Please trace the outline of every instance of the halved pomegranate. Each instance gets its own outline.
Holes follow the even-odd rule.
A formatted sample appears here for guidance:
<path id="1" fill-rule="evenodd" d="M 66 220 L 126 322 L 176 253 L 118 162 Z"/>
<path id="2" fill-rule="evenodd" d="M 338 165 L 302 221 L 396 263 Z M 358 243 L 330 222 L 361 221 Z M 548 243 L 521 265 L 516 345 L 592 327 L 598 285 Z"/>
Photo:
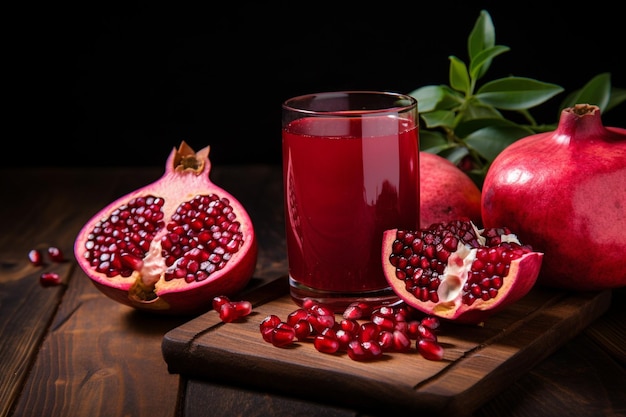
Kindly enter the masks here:
<path id="1" fill-rule="evenodd" d="M 196 153 L 183 141 L 178 149 L 174 148 L 168 157 L 163 176 L 156 181 L 114 201 L 93 216 L 83 227 L 76 238 L 74 249 L 78 263 L 99 290 L 114 300 L 138 309 L 174 315 L 198 314 L 211 308 L 214 297 L 221 295 L 230 296 L 243 288 L 251 278 L 256 266 L 258 247 L 252 222 L 241 202 L 209 180 L 210 166 L 208 146 Z"/>
<path id="2" fill-rule="evenodd" d="M 515 302 L 527 294 L 536 282 L 543 258 L 543 253 L 533 251 L 531 247 L 521 244 L 515 235 L 506 228 L 495 228 L 480 230 L 470 221 L 457 220 L 433 225 L 416 231 L 394 229 L 385 231 L 383 236 L 382 257 L 383 268 L 386 279 L 401 299 L 411 306 L 427 314 L 462 323 L 478 324 L 494 313 Z"/>

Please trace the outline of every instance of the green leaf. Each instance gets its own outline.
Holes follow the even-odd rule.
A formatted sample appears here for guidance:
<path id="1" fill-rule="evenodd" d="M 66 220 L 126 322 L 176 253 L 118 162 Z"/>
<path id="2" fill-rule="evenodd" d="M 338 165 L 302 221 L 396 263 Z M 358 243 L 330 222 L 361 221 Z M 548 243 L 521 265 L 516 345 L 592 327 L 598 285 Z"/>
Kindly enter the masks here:
<path id="1" fill-rule="evenodd" d="M 510 48 L 505 46 L 495 46 L 484 50 L 477 54 L 471 59 L 470 64 L 469 72 L 471 77 L 475 79 L 479 79 L 481 73 L 485 73 L 482 70 L 484 66 L 490 65 L 492 58 L 510 50 Z"/>
<path id="2" fill-rule="evenodd" d="M 449 144 L 447 140 L 443 134 L 439 132 L 420 130 L 419 133 L 419 140 L 420 150 L 435 153 L 437 153 L 443 149 L 447 148 Z"/>
<path id="3" fill-rule="evenodd" d="M 470 81 L 468 72 L 466 64 L 455 56 L 449 56 L 450 61 L 449 80 L 450 85 L 454 90 L 459 91 L 468 95 L 471 93 L 470 88 Z"/>
<path id="4" fill-rule="evenodd" d="M 430 85 L 415 90 L 408 94 L 418 100 L 418 109 L 420 113 L 430 112 L 436 110 L 450 109 L 459 105 L 464 100 L 459 95 L 447 86 L 438 86 Z"/>
<path id="5" fill-rule="evenodd" d="M 469 104 L 466 106 L 462 115 L 462 120 L 465 121 L 475 119 L 502 118 L 503 116 L 493 106 L 487 105 L 483 103 L 476 100 L 471 100 Z"/>
<path id="6" fill-rule="evenodd" d="M 561 109 L 573 106 L 576 104 L 588 104 L 597 105 L 603 112 L 609 103 L 611 92 L 611 78 L 610 73 L 602 73 L 593 78 L 580 89 L 567 96 L 567 101 L 562 103 Z"/>
<path id="7" fill-rule="evenodd" d="M 626 101 L 626 89 L 617 88 L 612 86 L 611 93 L 609 102 L 603 112 L 605 112 L 613 108 Z"/>
<path id="8" fill-rule="evenodd" d="M 443 97 L 445 93 L 441 87 L 433 85 L 429 85 L 416 89 L 408 94 L 418 101 L 418 110 L 421 112 L 428 112 L 433 110 L 436 108 L 437 104 Z"/>
<path id="9" fill-rule="evenodd" d="M 465 120 L 458 124 L 455 129 L 455 133 L 462 138 L 469 136 L 471 133 L 487 127 L 496 127 L 522 129 L 529 135 L 536 133 L 536 132 L 529 128 L 524 126 L 521 126 L 514 122 L 499 116 L 498 118 L 476 118 L 468 120 Z"/>
<path id="10" fill-rule="evenodd" d="M 464 138 L 464 142 L 487 160 L 491 161 L 503 150 L 518 139 L 528 136 L 528 130 L 514 126 L 489 126 L 482 129 L 477 130 Z"/>
<path id="11" fill-rule="evenodd" d="M 538 105 L 548 100 L 563 91 L 563 88 L 555 84 L 547 83 L 528 78 L 520 77 L 507 77 L 488 82 L 477 91 L 475 98 L 486 104 L 505 110 L 525 110 Z"/>
<path id="12" fill-rule="evenodd" d="M 451 111 L 443 110 L 439 110 L 426 113 L 419 114 L 426 124 L 426 128 L 446 127 L 451 129 L 454 127 L 455 119 L 455 113 Z"/>
<path id="13" fill-rule="evenodd" d="M 469 58 L 470 62 L 474 61 L 479 54 L 485 50 L 495 46 L 495 29 L 490 14 L 485 10 L 481 10 L 480 14 L 468 38 L 468 45 L 467 43 Z M 480 79 L 486 72 L 490 66 L 492 60 L 488 60 L 483 63 L 480 68 L 475 77 L 475 79 Z"/>
<path id="14" fill-rule="evenodd" d="M 462 146 L 452 146 L 454 147 L 449 147 L 440 151 L 439 155 L 444 157 L 454 164 L 457 165 L 467 154 L 468 156 L 469 151 L 466 147 Z"/>

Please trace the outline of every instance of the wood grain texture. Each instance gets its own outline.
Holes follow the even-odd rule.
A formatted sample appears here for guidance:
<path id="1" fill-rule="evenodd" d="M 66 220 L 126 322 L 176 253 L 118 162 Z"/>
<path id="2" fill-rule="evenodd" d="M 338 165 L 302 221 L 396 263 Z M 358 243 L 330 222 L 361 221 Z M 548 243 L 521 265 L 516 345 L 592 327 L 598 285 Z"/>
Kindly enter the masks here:
<path id="1" fill-rule="evenodd" d="M 489 320 L 482 326 L 464 326 L 443 322 L 438 338 L 445 350 L 443 361 L 427 361 L 416 352 L 386 354 L 383 360 L 368 362 L 351 361 L 346 354 L 326 355 L 315 350 L 311 343 L 299 342 L 288 348 L 276 348 L 262 339 L 259 330 L 260 321 L 271 313 L 285 319 L 296 307 L 287 293 L 287 281 L 283 278 L 262 289 L 246 295 L 254 306 L 253 314 L 236 323 L 222 323 L 216 312 L 211 311 L 167 333 L 163 341 L 163 352 L 170 371 L 213 381 L 227 381 L 233 384 L 244 384 L 359 409 L 383 405 L 389 409 L 445 415 L 468 415 L 578 333 L 589 323 L 606 311 L 610 303 L 610 292 L 587 294 L 570 294 L 557 291 L 536 289 L 514 306 Z"/>
<path id="2" fill-rule="evenodd" d="M 82 226 L 92 215 L 111 201 L 160 177 L 164 168 L 83 168 L 69 169 L 44 167 L 25 170 L 19 175 L 3 171 L 0 176 L 0 190 L 13 204 L 2 204 L 0 220 L 0 329 L 0 416 L 151 416 L 173 416 L 179 401 L 179 376 L 169 373 L 161 352 L 163 334 L 190 319 L 157 317 L 135 311 L 112 301 L 99 292 L 75 263 L 73 256 L 74 239 Z M 238 167 L 216 168 L 211 173 L 213 181 L 227 189 L 249 207 L 261 244 L 258 267 L 249 288 L 263 284 L 268 276 L 275 277 L 286 271 L 282 208 L 275 203 L 282 198 L 281 170 L 270 166 L 253 166 L 242 170 Z M 51 245 L 61 247 L 68 262 L 34 267 L 28 262 L 26 254 L 33 248 L 44 250 Z M 63 278 L 63 286 L 45 288 L 39 285 L 39 275 L 46 270 L 56 270 Z"/>

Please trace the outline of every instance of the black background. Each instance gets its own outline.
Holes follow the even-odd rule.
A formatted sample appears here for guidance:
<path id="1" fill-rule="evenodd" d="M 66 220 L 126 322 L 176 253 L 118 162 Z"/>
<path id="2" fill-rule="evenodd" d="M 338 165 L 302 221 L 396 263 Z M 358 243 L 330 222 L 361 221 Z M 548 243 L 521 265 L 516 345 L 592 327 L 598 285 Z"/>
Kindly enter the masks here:
<path id="1" fill-rule="evenodd" d="M 511 50 L 495 59 L 485 81 L 509 75 L 528 77 L 560 85 L 568 92 L 581 87 L 595 75 L 610 71 L 614 87 L 626 88 L 626 73 L 624 66 L 625 22 L 617 7 L 591 1 L 575 7 L 573 3 L 485 2 L 352 2 L 235 2 L 161 3 L 147 2 L 103 3 L 85 2 L 69 6 L 51 6 L 16 12 L 17 27 L 10 38 L 9 52 L 17 52 L 4 66 L 13 70 L 7 80 L 19 93 L 9 100 L 8 120 L 16 127 L 5 142 L 4 165 L 161 165 L 173 147 L 185 139 L 195 150 L 210 144 L 213 164 L 260 162 L 280 163 L 280 108 L 283 101 L 293 95 L 341 89 L 385 90 L 408 93 L 424 85 L 448 83 L 448 57 L 452 54 L 467 62 L 466 40 L 482 8 L 490 12 L 495 28 L 497 44 L 509 46 Z M 541 122 L 556 122 L 563 93 L 531 112 Z M 626 127 L 626 104 L 604 114 L 605 125 Z"/>

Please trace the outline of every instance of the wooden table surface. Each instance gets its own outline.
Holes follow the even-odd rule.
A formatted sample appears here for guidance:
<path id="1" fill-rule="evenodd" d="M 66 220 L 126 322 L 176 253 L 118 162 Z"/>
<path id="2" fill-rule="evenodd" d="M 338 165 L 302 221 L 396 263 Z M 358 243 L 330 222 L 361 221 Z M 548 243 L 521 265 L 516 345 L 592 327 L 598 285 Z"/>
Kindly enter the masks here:
<path id="1" fill-rule="evenodd" d="M 170 417 L 175 416 L 356 416 L 385 414 L 385 410 L 371 410 L 364 414 L 338 405 L 323 404 L 248 388 L 195 379 L 169 372 L 161 350 L 163 335 L 186 322 L 190 318 L 152 316 L 114 302 L 100 293 L 76 264 L 73 257 L 73 242 L 80 228 L 97 211 L 113 199 L 156 179 L 162 174 L 162 167 L 149 168 L 49 168 L 0 170 L 0 335 L 0 416 Z M 583 331 L 470 415 L 475 417 L 498 416 L 626 416 L 626 288 L 613 290 L 611 306 L 608 311 Z M 248 291 L 285 274 L 287 268 L 283 231 L 282 185 L 279 165 L 213 167 L 212 180 L 237 197 L 248 209 L 258 234 L 260 248 L 258 266 Z M 68 262 L 35 267 L 28 262 L 27 253 L 32 248 L 44 249 L 55 245 L 63 250 Z M 62 274 L 63 286 L 43 287 L 38 283 L 42 270 L 54 270 Z"/>

